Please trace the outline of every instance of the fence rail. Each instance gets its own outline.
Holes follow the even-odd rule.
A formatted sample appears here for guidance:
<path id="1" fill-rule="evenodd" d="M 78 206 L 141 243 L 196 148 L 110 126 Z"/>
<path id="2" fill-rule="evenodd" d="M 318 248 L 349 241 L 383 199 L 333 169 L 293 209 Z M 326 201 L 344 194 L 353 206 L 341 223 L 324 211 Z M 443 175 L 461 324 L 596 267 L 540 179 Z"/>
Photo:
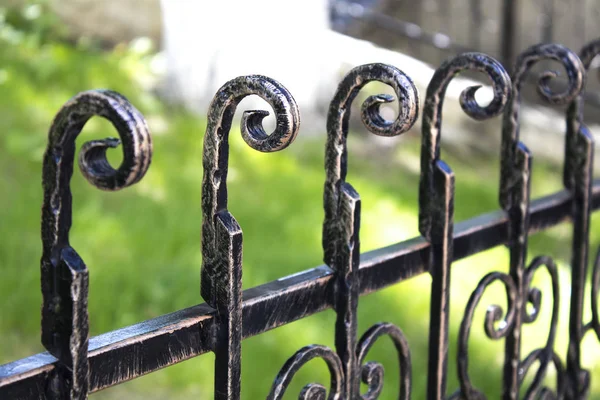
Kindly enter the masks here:
<path id="1" fill-rule="evenodd" d="M 252 148 L 265 152 L 283 150 L 292 143 L 299 130 L 299 112 L 292 96 L 280 83 L 260 75 L 235 78 L 217 92 L 210 107 L 204 143 L 202 201 L 203 205 L 201 291 L 205 303 L 89 339 L 87 307 L 88 269 L 69 243 L 72 204 L 69 183 L 73 170 L 76 138 L 89 118 L 98 115 L 111 120 L 121 138 L 85 142 L 79 157 L 80 169 L 91 184 L 106 190 L 122 189 L 141 180 L 150 165 L 152 144 L 144 118 L 125 98 L 111 91 L 88 91 L 75 96 L 60 110 L 51 127 L 43 168 L 44 202 L 42 210 L 42 344 L 49 351 L 0 366 L 0 399 L 85 399 L 89 394 L 210 351 L 215 353 L 215 399 L 239 399 L 241 390 L 241 340 L 330 308 L 336 312 L 335 348 L 308 344 L 289 359 L 274 379 L 268 399 L 281 399 L 295 373 L 312 358 L 322 358 L 332 374 L 329 391 L 318 383 L 305 386 L 300 399 L 375 399 L 383 387 L 383 365 L 364 360 L 375 340 L 386 335 L 395 343 L 400 370 L 400 399 L 411 398 L 411 349 L 400 327 L 387 323 L 377 323 L 360 336 L 357 331 L 359 296 L 428 272 L 432 277 L 429 339 L 427 399 L 486 398 L 469 380 L 467 350 L 473 315 L 487 287 L 495 281 L 505 285 L 507 309 L 489 306 L 484 327 L 488 338 L 505 340 L 502 399 L 517 399 L 522 389 L 528 398 L 551 396 L 581 400 L 589 395 L 591 376 L 581 365 L 581 343 L 584 335 L 593 330 L 600 341 L 600 321 L 597 298 L 600 287 L 600 260 L 594 265 L 589 296 L 587 292 L 590 213 L 600 208 L 600 180 L 592 180 L 593 137 L 582 122 L 584 78 L 593 58 L 600 53 L 600 40 L 585 46 L 579 55 L 561 45 L 547 44 L 533 46 L 518 56 L 512 76 L 494 59 L 482 53 L 463 53 L 444 62 L 435 73 L 427 89 L 422 114 L 421 175 L 419 189 L 419 229 L 422 236 L 360 255 L 360 196 L 346 180 L 348 157 L 346 143 L 351 106 L 362 86 L 377 80 L 393 88 L 400 105 L 395 121 L 386 121 L 379 113 L 380 106 L 393 100 L 388 94 L 368 97 L 360 110 L 366 129 L 380 136 L 396 136 L 410 129 L 422 112 L 416 88 L 402 71 L 386 64 L 369 64 L 353 68 L 340 83 L 329 109 L 325 161 L 323 244 L 325 265 L 241 292 L 243 231 L 227 209 L 228 137 L 237 105 L 245 96 L 258 95 L 270 104 L 277 120 L 275 131 L 268 136 L 261 124 L 265 111 L 246 111 L 242 116 L 241 135 Z M 476 87 L 465 88 L 459 100 L 464 111 L 477 121 L 503 115 L 500 175 L 500 210 L 453 225 L 454 173 L 441 157 L 442 106 L 446 88 L 455 75 L 465 71 L 481 72 L 492 82 L 494 98 L 485 108 L 475 102 Z M 555 73 L 543 72 L 537 85 L 543 99 L 553 104 L 567 104 L 564 175 L 565 190 L 530 202 L 532 155 L 519 138 L 520 89 L 529 68 L 540 60 L 553 60 L 563 65 L 569 82 L 565 91 L 554 93 L 548 83 Z M 459 331 L 457 361 L 460 388 L 449 396 L 447 385 L 450 284 L 452 262 L 504 244 L 510 252 L 509 273 L 491 272 L 483 277 L 469 298 Z M 568 354 L 559 356 L 554 350 L 559 302 L 557 269 L 550 257 L 540 256 L 527 262 L 527 236 L 567 221 L 573 222 Z M 541 311 L 541 291 L 531 285 L 534 274 L 544 268 L 552 280 L 551 324 L 545 344 L 528 355 L 521 354 L 521 333 L 523 326 L 536 320 Z M 115 171 L 106 161 L 106 149 L 123 143 L 124 163 Z M 550 366 L 556 370 L 557 384 L 553 390 L 543 385 Z M 523 389 L 524 377 L 537 361 L 538 365 L 532 384 Z M 583 321 L 583 311 L 591 307 L 592 321 Z M 367 393 L 360 394 L 360 381 L 368 385 Z"/>

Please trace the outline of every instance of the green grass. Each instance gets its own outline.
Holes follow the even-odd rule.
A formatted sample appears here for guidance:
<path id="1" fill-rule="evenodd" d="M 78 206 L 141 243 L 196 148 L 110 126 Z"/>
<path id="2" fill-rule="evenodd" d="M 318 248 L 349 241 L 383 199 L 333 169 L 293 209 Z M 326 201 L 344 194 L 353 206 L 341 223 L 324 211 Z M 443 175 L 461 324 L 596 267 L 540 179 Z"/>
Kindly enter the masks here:
<path id="1" fill-rule="evenodd" d="M 148 174 L 138 185 L 113 194 L 89 186 L 76 170 L 72 182 L 74 209 L 71 243 L 91 269 L 89 308 L 92 336 L 199 303 L 200 246 L 203 119 L 166 106 L 141 87 L 140 76 L 147 76 L 148 56 L 123 47 L 105 53 L 88 46 L 41 40 L 49 35 L 13 31 L 5 24 L 0 32 L 0 260 L 0 364 L 44 350 L 39 343 L 41 296 L 39 286 L 41 179 L 41 161 L 51 120 L 62 104 L 77 92 L 93 88 L 109 88 L 125 94 L 148 118 L 154 141 L 154 158 Z M 232 131 L 229 180 L 229 208 L 244 230 L 244 289 L 322 264 L 321 236 L 324 136 L 302 137 L 283 153 L 263 154 L 250 149 L 241 139 L 237 127 Z M 363 197 L 361 248 L 365 251 L 417 236 L 418 136 L 414 132 L 392 140 L 398 144 L 390 149 L 375 148 L 354 132 L 350 139 L 350 171 L 348 179 Z M 391 321 L 402 328 L 410 341 L 413 363 L 413 399 L 425 398 L 430 279 L 424 275 L 360 299 L 359 333 L 378 321 Z M 244 341 L 243 345 L 242 394 L 244 399 L 264 398 L 281 365 L 301 346 L 316 343 L 333 346 L 334 313 L 330 310 Z M 91 398 L 173 399 L 212 398 L 213 355 L 207 354 L 99 393 Z M 456 221 L 497 209 L 498 160 L 465 156 L 444 149 L 443 159 L 456 171 Z M 457 333 L 468 296 L 486 271 L 508 269 L 507 249 L 496 248 L 453 265 L 450 337 L 449 392 L 457 388 L 455 362 Z M 506 307 L 502 288 L 493 286 L 485 296 L 476 316 L 470 343 L 470 372 L 473 382 L 491 398 L 497 398 L 501 385 L 503 342 L 486 339 L 482 326 L 486 305 L 496 303 Z M 560 265 L 562 303 L 556 350 L 565 357 L 568 310 L 568 262 L 570 255 L 571 225 L 564 225 L 530 238 L 530 255 L 550 254 Z M 541 320 L 524 328 L 524 351 L 539 345 L 547 333 L 551 293 L 546 276 L 538 280 L 544 294 Z M 381 361 L 386 367 L 386 384 L 382 398 L 396 399 L 398 370 L 390 344 L 385 341 L 374 346 L 370 359 Z M 534 195 L 546 194 L 560 187 L 560 167 L 542 163 L 534 166 Z M 287 398 L 294 398 L 301 386 L 312 380 L 328 383 L 325 364 L 316 360 L 299 372 Z M 91 120 L 78 141 L 115 135 L 112 127 L 103 120 Z M 600 366 L 593 362 L 599 355 L 598 346 L 590 336 L 585 347 L 586 365 L 593 369 L 595 379 L 600 379 Z M 600 226 L 594 217 L 592 245 L 600 240 Z M 109 154 L 115 165 L 120 161 L 118 150 Z M 600 386 L 595 384 L 594 393 L 600 397 Z"/>

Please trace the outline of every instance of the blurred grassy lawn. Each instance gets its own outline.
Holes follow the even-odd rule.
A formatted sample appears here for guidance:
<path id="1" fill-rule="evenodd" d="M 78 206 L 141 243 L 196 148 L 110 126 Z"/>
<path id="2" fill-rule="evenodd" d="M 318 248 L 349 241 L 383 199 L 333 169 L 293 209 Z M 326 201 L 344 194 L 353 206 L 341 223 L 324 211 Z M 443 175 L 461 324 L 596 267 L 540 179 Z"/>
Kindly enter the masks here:
<path id="1" fill-rule="evenodd" d="M 93 189 L 76 171 L 72 181 L 74 204 L 72 243 L 89 267 L 91 276 L 89 308 L 92 336 L 202 302 L 199 292 L 201 214 L 200 210 L 201 160 L 204 120 L 181 110 L 169 108 L 144 88 L 151 55 L 123 45 L 105 53 L 86 43 L 70 44 L 57 40 L 57 27 L 43 16 L 7 14 L 0 30 L 0 315 L 0 364 L 42 351 L 39 338 L 41 296 L 39 288 L 41 165 L 48 127 L 60 106 L 77 92 L 93 88 L 108 88 L 121 92 L 147 116 L 154 140 L 154 157 L 149 173 L 138 185 L 115 194 Z M 230 209 L 244 230 L 244 289 L 321 264 L 321 235 L 324 136 L 301 138 L 283 153 L 261 154 L 246 146 L 235 127 L 232 133 L 229 184 Z M 398 146 L 377 149 L 356 134 L 350 136 L 350 180 L 363 199 L 362 251 L 366 251 L 417 236 L 418 134 L 410 133 L 394 140 Z M 378 321 L 391 321 L 402 328 L 410 341 L 413 361 L 413 399 L 422 399 L 425 393 L 430 279 L 425 275 L 360 299 L 359 333 Z M 264 398 L 281 365 L 301 346 L 317 343 L 333 346 L 334 314 L 330 310 L 243 342 L 243 399 Z M 212 398 L 212 355 L 208 354 L 99 393 L 91 398 L 163 399 Z M 498 160 L 445 152 L 444 159 L 455 169 L 457 185 L 456 221 L 497 209 Z M 455 264 L 452 273 L 449 392 L 457 388 L 455 361 L 457 333 L 467 298 L 485 272 L 508 269 L 507 250 L 497 248 Z M 503 342 L 486 339 L 482 324 L 486 305 L 494 302 L 506 307 L 502 287 L 493 287 L 485 296 L 477 313 L 470 342 L 470 374 L 474 383 L 492 398 L 499 397 L 503 356 Z M 565 357 L 569 289 L 570 225 L 563 225 L 531 238 L 530 255 L 553 255 L 561 268 L 561 310 L 556 352 Z M 537 280 L 544 294 L 540 320 L 524 329 L 524 352 L 540 345 L 546 339 L 551 305 L 549 279 L 544 275 Z M 390 342 L 376 344 L 369 359 L 384 362 L 387 382 L 381 398 L 396 399 L 398 370 Z M 560 188 L 560 166 L 537 163 L 534 169 L 534 195 L 539 196 Z M 329 382 L 323 362 L 313 361 L 298 374 L 287 398 L 295 398 L 301 386 L 312 380 Z M 111 126 L 103 120 L 91 120 L 79 141 L 116 135 Z M 588 336 L 584 353 L 587 367 L 593 368 L 594 378 L 600 380 L 599 346 Z M 592 244 L 599 243 L 600 226 L 594 217 Z M 120 152 L 114 150 L 110 158 L 117 166 Z M 600 384 L 594 384 L 594 397 L 600 396 Z"/>

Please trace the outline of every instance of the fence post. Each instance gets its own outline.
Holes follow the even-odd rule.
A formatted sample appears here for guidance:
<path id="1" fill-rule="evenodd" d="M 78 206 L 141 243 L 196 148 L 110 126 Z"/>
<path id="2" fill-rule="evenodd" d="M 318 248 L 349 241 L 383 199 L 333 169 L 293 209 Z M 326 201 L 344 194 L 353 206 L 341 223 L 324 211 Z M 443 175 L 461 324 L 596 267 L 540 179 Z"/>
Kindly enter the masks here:
<path id="1" fill-rule="evenodd" d="M 150 164 L 152 149 L 151 137 L 143 117 L 122 95 L 106 90 L 95 90 L 80 93 L 67 102 L 56 116 L 51 126 L 43 166 L 43 183 L 44 195 L 41 232 L 43 247 L 41 262 L 41 283 L 43 300 L 41 341 L 45 348 L 60 361 L 52 374 L 47 395 L 52 399 L 87 399 L 89 386 L 88 347 L 89 324 L 87 307 L 89 278 L 87 267 L 74 249 L 69 245 L 69 233 L 72 222 L 72 199 L 70 183 L 75 155 L 75 141 L 87 121 L 94 116 L 101 116 L 111 121 L 120 135 L 121 141 L 112 138 L 86 142 L 80 151 L 79 165 L 84 177 L 93 185 L 104 190 L 118 190 L 138 182 L 145 174 Z M 124 157 L 121 166 L 115 171 L 106 160 L 106 150 L 118 146 L 122 140 Z"/>
<path id="2" fill-rule="evenodd" d="M 443 99 L 448 85 L 454 76 L 463 71 L 470 70 L 483 72 L 492 80 L 494 88 L 494 98 L 488 106 L 481 108 L 475 100 L 474 95 L 479 86 L 470 87 L 461 94 L 461 106 L 468 115 L 477 120 L 482 120 L 501 114 L 510 92 L 510 85 L 508 75 L 500 63 L 490 57 L 480 53 L 465 53 L 455 57 L 444 63 L 436 70 L 428 87 L 423 114 L 421 156 L 421 173 L 419 191 L 419 231 L 431 243 L 428 264 L 429 271 L 432 277 L 430 316 L 429 351 L 427 398 L 431 400 L 440 400 L 446 398 L 446 393 L 448 338 L 448 324 L 450 308 L 450 268 L 453 257 L 453 229 L 454 175 L 451 169 L 440 157 L 441 128 Z"/>
<path id="3" fill-rule="evenodd" d="M 573 230 L 571 267 L 572 271 L 569 322 L 569 344 L 567 356 L 567 367 L 569 383 L 567 395 L 571 399 L 584 398 L 588 396 L 590 381 L 589 371 L 583 370 L 581 364 L 581 342 L 586 330 L 583 323 L 583 313 L 584 293 L 588 267 L 589 253 L 589 234 L 591 205 L 590 201 L 593 175 L 594 149 L 594 137 L 583 123 L 583 109 L 584 95 L 583 90 L 570 105 L 567 111 L 567 131 L 565 139 L 564 187 L 572 193 Z M 585 69 L 589 70 L 592 61 L 600 52 L 600 40 L 589 43 L 580 52 L 580 58 Z"/>
<path id="4" fill-rule="evenodd" d="M 215 355 L 215 399 L 230 400 L 239 399 L 241 390 L 241 344 L 243 331 L 242 320 L 242 232 L 240 226 L 227 208 L 227 180 L 229 149 L 228 137 L 236 107 L 243 98 L 250 95 L 258 95 L 270 104 L 275 112 L 277 124 L 274 134 L 267 135 L 262 126 L 262 119 L 269 114 L 265 111 L 244 111 L 241 127 L 243 138 L 249 146 L 264 153 L 282 150 L 291 144 L 297 135 L 299 127 L 299 111 L 291 94 L 275 80 L 259 75 L 238 77 L 226 83 L 216 94 L 209 108 L 207 128 L 204 138 L 203 161 L 204 172 L 202 187 L 202 248 L 201 295 L 208 304 L 217 310 L 218 315 L 213 344 Z"/>
<path id="5" fill-rule="evenodd" d="M 582 89 L 584 77 L 584 68 L 576 54 L 561 45 L 545 44 L 531 47 L 519 55 L 512 75 L 513 93 L 510 103 L 505 112 L 502 132 L 500 188 L 500 203 L 509 218 L 510 275 L 517 291 L 515 318 L 506 337 L 504 373 L 503 398 L 507 400 L 517 400 L 524 373 L 521 363 L 521 333 L 523 324 L 533 322 L 537 317 L 541 293 L 535 293 L 530 290 L 527 276 L 538 267 L 526 267 L 530 209 L 530 185 L 532 161 L 531 153 L 519 139 L 519 117 L 521 102 L 521 88 L 525 75 L 532 65 L 543 59 L 555 60 L 564 64 L 569 80 L 569 86 L 566 92 L 555 95 L 548 85 L 548 80 L 556 75 L 552 72 L 542 73 L 539 83 L 539 93 L 551 104 L 562 104 L 572 101 Z M 539 356 L 541 365 L 538 371 L 538 376 L 544 375 L 548 363 L 553 357 L 553 335 L 550 335 L 543 354 Z M 528 302 L 532 303 L 534 310 L 533 314 L 528 314 L 526 307 Z M 557 277 L 552 276 L 553 284 L 558 285 Z M 556 308 L 559 299 L 554 298 Z M 533 386 L 530 391 L 535 390 Z"/>

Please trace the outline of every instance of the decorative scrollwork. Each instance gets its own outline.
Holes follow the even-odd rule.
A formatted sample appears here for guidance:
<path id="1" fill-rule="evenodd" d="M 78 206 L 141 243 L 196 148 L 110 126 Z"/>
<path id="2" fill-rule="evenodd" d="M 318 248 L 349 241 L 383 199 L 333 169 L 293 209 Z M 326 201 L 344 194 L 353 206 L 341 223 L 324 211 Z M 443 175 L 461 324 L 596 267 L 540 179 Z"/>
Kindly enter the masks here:
<path id="1" fill-rule="evenodd" d="M 486 399 L 485 395 L 472 386 L 468 373 L 468 340 L 475 310 L 481 299 L 486 288 L 496 281 L 501 281 L 505 285 L 508 307 L 505 317 L 501 307 L 496 305 L 490 306 L 486 314 L 484 327 L 487 336 L 495 340 L 505 337 L 513 329 L 516 315 L 517 293 L 516 286 L 511 276 L 501 272 L 493 272 L 486 275 L 480 282 L 468 301 L 460 329 L 457 363 L 461 390 L 453 395 L 452 399 Z M 544 256 L 535 258 L 524 273 L 525 291 L 527 295 L 527 300 L 532 306 L 532 311 L 528 313 L 525 305 L 522 310 L 524 323 L 531 323 L 535 321 L 539 314 L 541 302 L 541 294 L 540 290 L 531 286 L 534 275 L 540 267 L 545 266 L 550 275 L 552 283 L 553 305 L 549 334 L 544 348 L 533 351 L 520 365 L 520 379 L 523 380 L 534 361 L 539 361 L 540 365 L 532 384 L 527 391 L 525 399 L 532 399 L 539 395 L 548 396 L 553 395 L 550 389 L 541 387 L 549 362 L 553 362 L 561 380 L 564 373 L 564 369 L 560 360 L 553 351 L 558 316 L 559 302 L 559 287 L 557 269 L 551 258 Z M 557 398 L 562 398 L 564 394 L 564 386 L 560 381 L 557 387 Z"/>
<path id="2" fill-rule="evenodd" d="M 460 326 L 458 347 L 457 364 L 460 386 L 460 391 L 456 393 L 451 397 L 454 399 L 468 399 L 477 400 L 486 398 L 483 393 L 477 390 L 472 384 L 468 372 L 468 341 L 475 311 L 486 289 L 493 283 L 498 281 L 503 283 L 505 287 L 507 299 L 507 311 L 505 315 L 501 306 L 495 305 L 490 306 L 487 311 L 484 323 L 484 328 L 487 336 L 492 339 L 496 340 L 506 336 L 513 324 L 517 310 L 516 306 L 517 289 L 511 277 L 504 273 L 496 272 L 492 272 L 483 277 L 468 300 L 463 319 Z"/>
<path id="3" fill-rule="evenodd" d="M 419 232 L 432 245 L 429 249 L 429 272 L 432 278 L 431 289 L 428 382 L 427 397 L 440 399 L 446 397 L 446 378 L 448 343 L 448 309 L 450 302 L 450 271 L 453 255 L 454 172 L 440 157 L 442 110 L 445 93 L 450 81 L 459 73 L 470 70 L 484 73 L 492 82 L 494 95 L 492 100 L 486 107 L 480 107 L 475 98 L 475 93 L 481 86 L 472 86 L 462 91 L 460 98 L 460 104 L 466 114 L 477 120 L 482 120 L 499 115 L 510 97 L 511 84 L 508 74 L 499 62 L 489 56 L 479 53 L 463 53 L 445 62 L 436 71 L 427 89 L 423 116 L 421 154 L 421 173 L 419 189 Z"/>
<path id="4" fill-rule="evenodd" d="M 71 224 L 71 195 L 69 183 L 72 174 L 75 151 L 75 140 L 89 119 L 94 116 L 100 116 L 110 120 L 117 130 L 121 140 L 112 138 L 86 142 L 82 147 L 79 158 L 79 164 L 82 174 L 92 185 L 104 190 L 118 190 L 138 182 L 145 174 L 150 164 L 152 151 L 152 143 L 146 123 L 142 115 L 120 94 L 107 90 L 94 90 L 80 93 L 67 102 L 55 117 L 49 132 L 48 143 L 44 158 L 43 182 L 44 192 L 44 202 L 42 212 L 42 235 L 44 255 L 42 259 L 49 260 L 58 257 L 58 251 L 63 247 L 68 245 L 68 234 Z M 123 161 L 116 171 L 106 159 L 106 149 L 116 147 L 122 143 L 123 147 Z"/>
<path id="5" fill-rule="evenodd" d="M 362 87 L 371 82 L 379 82 L 389 85 L 394 91 L 399 102 L 399 113 L 394 121 L 387 121 L 380 115 L 380 105 L 394 101 L 392 96 L 382 94 L 368 97 L 361 107 L 361 115 L 363 123 L 370 132 L 380 136 L 397 136 L 407 131 L 415 124 L 419 110 L 418 92 L 411 79 L 398 69 L 389 65 L 376 63 L 358 66 L 350 71 L 341 82 L 330 105 L 327 120 L 327 128 L 328 136 L 325 155 L 326 180 L 324 194 L 324 201 L 325 217 L 323 231 L 323 237 L 324 259 L 327 264 L 332 265 L 335 251 L 335 238 L 339 237 L 336 227 L 338 213 L 341 184 L 345 180 L 347 172 L 347 149 L 346 142 L 352 102 L 358 94 Z"/>
<path id="6" fill-rule="evenodd" d="M 245 111 L 242 118 L 241 129 L 242 137 L 249 146 L 258 151 L 267 152 L 279 151 L 290 145 L 298 134 L 299 126 L 299 112 L 295 101 L 287 89 L 273 79 L 258 75 L 237 77 L 223 85 L 216 94 L 210 105 L 203 149 L 203 163 L 204 171 L 202 187 L 202 251 L 201 294 L 204 299 L 218 314 L 218 326 L 213 349 L 215 356 L 215 399 L 240 399 L 241 388 L 242 294 L 242 229 L 227 208 L 227 181 L 229 150 L 229 134 L 237 106 L 241 100 L 250 95 L 257 95 L 266 101 L 275 111 L 276 125 L 274 132 L 268 136 L 262 125 L 262 121 L 269 113 L 261 110 Z"/>
<path id="7" fill-rule="evenodd" d="M 541 387 L 543 381 L 545 377 L 549 362 L 553 362 L 560 377 L 564 369 L 560 360 L 555 354 L 553 349 L 556 333 L 560 300 L 559 282 L 557 268 L 552 259 L 546 256 L 539 256 L 534 259 L 525 272 L 524 277 L 524 292 L 527 296 L 528 303 L 532 305 L 532 310 L 529 314 L 525 306 L 523 310 L 524 315 L 523 320 L 524 323 L 531 323 L 535 321 L 539 315 L 541 300 L 541 291 L 531 286 L 534 275 L 540 267 L 544 266 L 550 275 L 552 286 L 552 293 L 553 297 L 550 327 L 546 344 L 543 348 L 533 351 L 522 363 L 521 373 L 523 378 L 526 374 L 529 367 L 532 363 L 531 358 L 538 360 L 540 364 L 533 381 L 532 385 L 527 389 L 525 399 L 533 399 L 538 394 L 546 393 L 547 397 L 551 392 L 550 389 Z M 557 397 L 552 398 L 563 398 L 564 394 L 564 385 L 560 382 L 557 386 Z"/>
<path id="8" fill-rule="evenodd" d="M 203 212 L 202 235 L 202 295 L 209 304 L 214 305 L 217 298 L 215 287 L 219 272 L 215 265 L 217 256 L 215 242 L 217 226 L 216 215 L 227 210 L 227 188 L 226 184 L 229 153 L 228 138 L 236 108 L 241 100 L 250 95 L 257 95 L 269 103 L 275 112 L 276 127 L 273 133 L 268 136 L 262 125 L 262 120 L 270 113 L 260 110 L 244 111 L 241 126 L 242 137 L 250 147 L 262 152 L 272 152 L 281 150 L 290 145 L 298 134 L 300 120 L 298 107 L 292 96 L 283 86 L 273 79 L 259 75 L 251 75 L 236 78 L 226 83 L 216 94 L 210 106 L 204 143 L 203 162 L 204 172 L 202 188 L 202 208 Z"/>
<path id="9" fill-rule="evenodd" d="M 77 253 L 69 244 L 69 233 L 72 222 L 72 199 L 70 185 L 76 148 L 75 142 L 88 120 L 94 116 L 100 116 L 109 120 L 117 130 L 121 140 L 112 138 L 87 142 L 80 151 L 79 166 L 85 178 L 93 185 L 104 190 L 118 190 L 136 183 L 144 176 L 151 162 L 152 144 L 147 125 L 142 115 L 120 94 L 106 90 L 95 90 L 80 93 L 67 102 L 56 116 L 50 129 L 43 165 L 43 183 L 44 195 L 41 232 L 43 247 L 41 262 L 41 282 L 43 299 L 42 314 L 42 342 L 48 351 L 60 360 L 54 379 L 48 390 L 59 398 L 79 399 L 87 396 L 88 380 L 87 350 L 89 327 L 87 309 L 88 283 L 88 269 Z M 116 147 L 123 143 L 123 160 L 118 169 L 114 169 L 106 159 L 106 149 Z M 68 378 L 61 379 L 57 376 L 65 374 Z"/>
<path id="10" fill-rule="evenodd" d="M 345 378 L 343 373 L 342 364 L 337 354 L 332 350 L 327 347 L 318 345 L 311 345 L 303 348 L 298 351 L 285 363 L 274 382 L 267 398 L 269 400 L 277 400 L 282 399 L 288 387 L 297 371 L 304 365 L 315 358 L 320 358 L 325 361 L 329 369 L 331 378 L 329 395 L 328 396 L 326 388 L 319 384 L 314 383 L 306 385 L 299 396 L 299 400 L 325 400 L 326 398 L 330 400 L 340 400 L 343 386 Z"/>
<path id="11" fill-rule="evenodd" d="M 515 70 L 512 75 L 513 87 L 513 95 L 510 106 L 504 114 L 501 154 L 500 201 L 503 209 L 507 210 L 517 203 L 512 192 L 517 182 L 521 179 L 520 172 L 514 166 L 518 160 L 517 149 L 520 145 L 519 138 L 520 128 L 519 119 L 521 104 L 521 86 L 527 73 L 533 65 L 542 60 L 555 60 L 562 64 L 566 72 L 568 80 L 567 88 L 561 92 L 555 94 L 549 84 L 550 80 L 560 75 L 555 71 L 545 71 L 539 75 L 537 90 L 541 97 L 550 104 L 560 105 L 569 103 L 577 97 L 583 88 L 585 73 L 585 69 L 577 54 L 562 45 L 556 44 L 542 44 L 533 46 L 521 53 L 517 59 Z"/>
<path id="12" fill-rule="evenodd" d="M 478 53 L 463 53 L 442 64 L 435 72 L 428 87 L 423 114 L 423 129 L 421 165 L 421 178 L 419 190 L 419 226 L 421 234 L 429 240 L 432 221 L 431 214 L 433 198 L 433 178 L 435 163 L 440 158 L 440 152 L 442 113 L 443 102 L 446 90 L 451 80 L 458 74 L 465 71 L 479 71 L 488 76 L 491 81 L 494 94 L 492 101 L 486 107 L 480 107 L 475 98 L 475 93 L 481 86 L 474 86 L 464 89 L 460 97 L 460 104 L 465 113 L 475 120 L 484 120 L 499 115 L 503 111 L 511 92 L 510 79 L 507 72 L 498 61 L 484 54 Z"/>
<path id="13" fill-rule="evenodd" d="M 534 362 L 538 361 L 546 367 L 551 360 L 556 370 L 556 383 L 557 389 L 555 394 L 550 388 L 541 386 L 543 379 L 538 379 L 539 373 L 542 369 L 541 365 L 532 384 L 525 395 L 524 399 L 528 400 L 537 399 L 546 400 L 563 399 L 566 391 L 565 382 L 566 372 L 559 356 L 551 349 L 543 348 L 532 351 L 520 364 L 520 385 Z"/>
<path id="14" fill-rule="evenodd" d="M 360 397 L 364 400 L 373 400 L 377 398 L 383 389 L 383 385 L 384 367 L 379 363 L 370 361 L 363 365 L 367 355 L 372 346 L 380 337 L 387 336 L 392 340 L 396 349 L 400 366 L 400 374 L 399 378 L 400 386 L 400 393 L 398 398 L 402 400 L 406 400 L 410 399 L 411 389 L 411 364 L 410 349 L 408 343 L 401 329 L 390 323 L 381 323 L 373 326 L 363 335 L 358 344 L 357 349 L 357 353 L 358 365 L 362 365 L 361 372 L 361 378 L 363 382 L 368 385 L 368 392 Z"/>

